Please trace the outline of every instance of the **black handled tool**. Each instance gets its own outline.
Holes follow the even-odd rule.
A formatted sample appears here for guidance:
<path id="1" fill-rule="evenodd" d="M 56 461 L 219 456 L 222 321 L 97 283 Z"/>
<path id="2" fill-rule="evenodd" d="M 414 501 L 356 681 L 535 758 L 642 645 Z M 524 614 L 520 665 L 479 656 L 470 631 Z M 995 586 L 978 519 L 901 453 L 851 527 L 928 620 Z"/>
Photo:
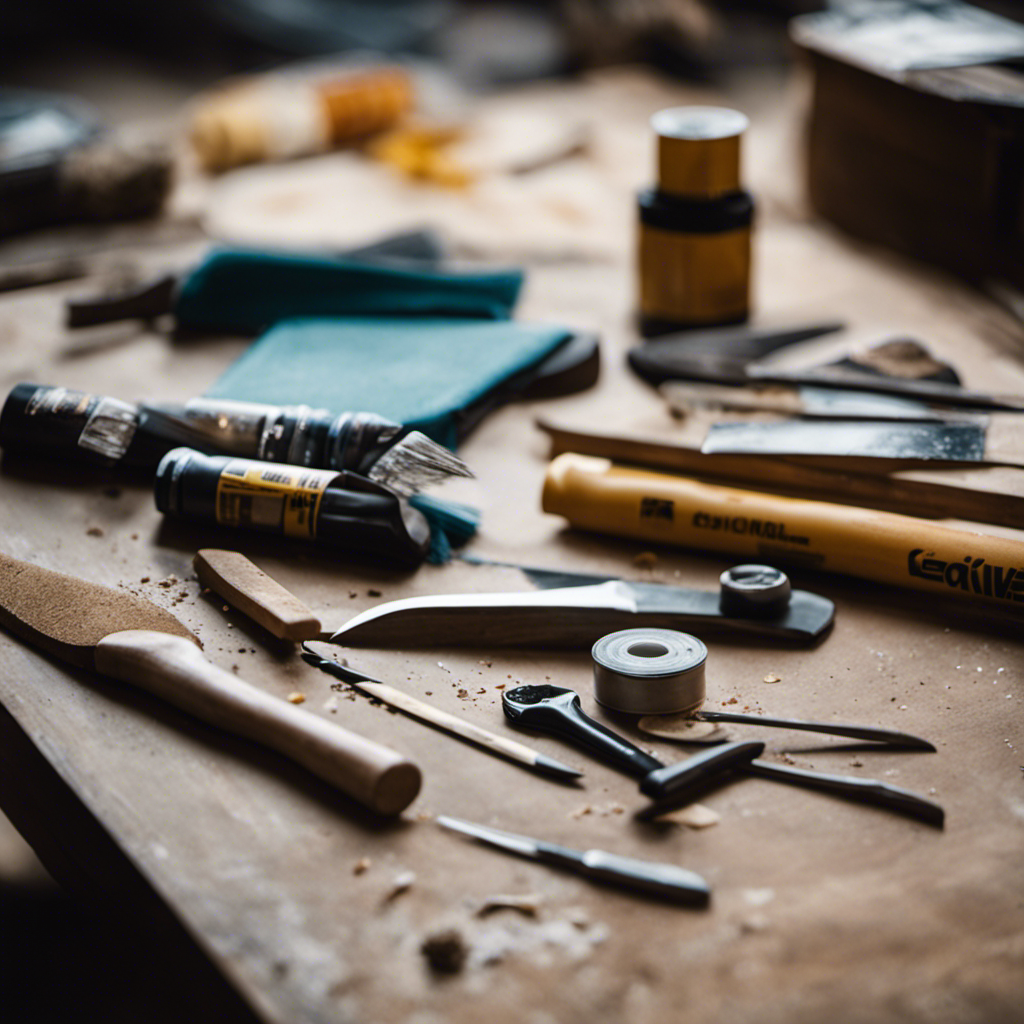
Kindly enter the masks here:
<path id="1" fill-rule="evenodd" d="M 559 686 L 542 685 L 517 687 L 503 693 L 502 702 L 505 715 L 515 725 L 556 734 L 630 775 L 641 778 L 641 791 L 657 802 L 643 816 L 655 816 L 670 805 L 681 804 L 703 787 L 736 771 L 830 792 L 861 802 L 872 803 L 942 828 L 945 812 L 940 806 L 914 793 L 878 781 L 799 770 L 757 759 L 764 749 L 764 743 L 731 743 L 697 755 L 677 765 L 666 766 L 625 739 L 586 716 L 574 691 Z"/>
<path id="2" fill-rule="evenodd" d="M 895 730 L 841 723 L 823 722 L 778 718 L 761 715 L 714 711 L 701 709 L 693 715 L 694 721 L 700 721 L 755 725 L 819 733 L 880 743 L 893 747 L 933 752 L 937 749 L 931 742 L 911 734 Z M 641 721 L 641 730 L 646 726 Z M 652 735 L 660 735 L 652 730 Z"/>
<path id="3" fill-rule="evenodd" d="M 672 864 L 643 861 L 594 849 L 581 852 L 555 844 L 440 815 L 436 821 L 444 827 L 460 832 L 500 848 L 540 861 L 562 867 L 598 881 L 639 890 L 684 903 L 706 906 L 710 897 L 710 888 L 701 876 Z"/>
<path id="4" fill-rule="evenodd" d="M 764 744 L 760 742 L 735 742 L 707 750 L 677 765 L 667 766 L 582 712 L 579 696 L 573 690 L 546 684 L 520 686 L 503 693 L 502 702 L 505 715 L 516 726 L 554 734 L 566 739 L 617 769 L 640 780 L 641 791 L 655 800 L 667 800 L 742 762 L 751 760 L 763 752 Z"/>

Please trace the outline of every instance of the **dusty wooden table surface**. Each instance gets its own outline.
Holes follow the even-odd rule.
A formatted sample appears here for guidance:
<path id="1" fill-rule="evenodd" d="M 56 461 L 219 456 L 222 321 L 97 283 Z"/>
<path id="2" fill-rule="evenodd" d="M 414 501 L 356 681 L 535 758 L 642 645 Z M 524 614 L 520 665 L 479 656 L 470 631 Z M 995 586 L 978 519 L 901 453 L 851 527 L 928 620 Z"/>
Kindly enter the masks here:
<path id="1" fill-rule="evenodd" d="M 399 821 L 383 824 L 284 760 L 204 727 L 149 697 L 55 662 L 3 634 L 0 685 L 6 734 L 25 737 L 258 1015 L 273 1022 L 495 1022 L 841 1021 L 985 1022 L 1019 1020 L 1024 999 L 1024 747 L 1021 637 L 980 628 L 908 595 L 848 580 L 795 577 L 838 603 L 835 630 L 809 652 L 710 640 L 709 699 L 793 717 L 852 720 L 904 729 L 935 741 L 934 755 L 854 748 L 826 738 L 745 728 L 742 737 L 768 739 L 768 757 L 823 771 L 875 777 L 932 796 L 948 813 L 942 831 L 878 810 L 759 780 L 743 781 L 704 799 L 721 820 L 703 831 L 634 821 L 641 802 L 635 783 L 542 736 L 529 739 L 541 751 L 586 769 L 581 788 L 559 786 L 362 699 L 335 699 L 328 680 L 200 592 L 190 567 L 198 547 L 234 543 L 333 622 L 382 600 L 419 593 L 519 588 L 514 571 L 454 565 L 403 576 L 353 566 L 298 546 L 161 523 L 147 484 L 41 464 L 29 470 L 4 464 L 0 548 L 20 558 L 139 593 L 168 608 L 200 636 L 211 659 L 275 695 L 304 691 L 307 709 L 409 753 L 425 770 L 423 793 Z M 663 549 L 652 569 L 633 564 L 643 545 L 572 534 L 538 509 L 547 445 L 531 421 L 539 412 L 596 424 L 671 428 L 658 401 L 623 365 L 630 344 L 632 190 L 651 177 L 645 115 L 670 102 L 705 100 L 705 95 L 608 75 L 590 84 L 519 97 L 530 108 L 578 115 L 596 125 L 593 152 L 528 183 L 526 199 L 504 181 L 470 196 L 464 249 L 527 263 L 530 283 L 519 316 L 599 328 L 604 336 L 604 373 L 597 389 L 568 399 L 505 408 L 484 423 L 461 452 L 479 476 L 462 494 L 483 508 L 483 527 L 471 550 L 490 558 L 712 588 L 728 560 Z M 1024 393 L 1020 328 L 988 302 L 949 279 L 853 244 L 802 218 L 790 195 L 788 104 L 762 102 L 748 142 L 748 180 L 763 203 L 756 253 L 758 316 L 773 324 L 845 317 L 852 330 L 820 351 L 899 332 L 922 337 L 977 387 Z M 64 285 L 4 297 L 0 303 L 0 386 L 31 379 L 124 397 L 185 398 L 205 388 L 246 345 L 242 339 L 175 340 L 134 326 L 90 332 L 85 346 L 60 327 L 60 300 L 83 286 Z M 352 663 L 473 722 L 513 735 L 499 713 L 501 687 L 548 680 L 576 688 L 593 714 L 588 654 L 481 650 L 416 652 L 346 651 Z M 675 862 L 704 875 L 715 889 L 710 910 L 681 909 L 611 890 L 473 844 L 431 823 L 441 812 L 560 842 Z M 2 795 L 11 812 L 81 884 L 119 889 L 99 842 L 67 829 L 8 743 Z M 420 949 L 425 937 L 451 926 L 460 931 L 470 952 L 462 972 L 433 975 Z M 293 192 L 300 222 L 304 173 L 321 189 L 333 163 L 266 171 L 268 225 L 273 229 L 274 189 Z M 212 223 L 252 223 L 262 187 L 256 170 L 237 180 Z M 375 231 L 373 203 L 334 194 L 332 210 L 351 210 L 351 241 Z M 482 908 L 501 893 L 535 896 L 536 914 Z M 196 250 L 183 245 L 142 258 L 181 264 Z M 658 756 L 680 760 L 687 749 L 652 741 Z M 409 218 L 430 204 L 412 189 Z M 412 885 L 396 895 L 396 880 L 412 872 Z"/>

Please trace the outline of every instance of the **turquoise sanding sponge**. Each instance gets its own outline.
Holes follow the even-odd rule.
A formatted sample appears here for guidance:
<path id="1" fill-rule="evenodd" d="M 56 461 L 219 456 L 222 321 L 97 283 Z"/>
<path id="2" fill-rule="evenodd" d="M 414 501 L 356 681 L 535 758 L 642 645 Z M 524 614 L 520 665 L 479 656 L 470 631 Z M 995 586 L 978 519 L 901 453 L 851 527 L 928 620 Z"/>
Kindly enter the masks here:
<path id="1" fill-rule="evenodd" d="M 389 315 L 508 319 L 524 282 L 521 270 L 498 270 L 485 273 L 436 268 L 400 267 L 351 258 L 237 249 L 212 250 L 181 282 L 172 306 L 179 329 L 254 334 L 290 317 L 362 316 Z"/>
<path id="2" fill-rule="evenodd" d="M 287 405 L 303 404 L 337 413 L 348 411 L 372 411 L 417 430 L 452 449 L 467 429 L 519 375 L 531 369 L 569 339 L 572 332 L 566 327 L 510 321 L 414 317 L 366 317 L 362 318 L 298 318 L 280 322 L 256 341 L 224 374 L 207 393 L 207 397 Z"/>

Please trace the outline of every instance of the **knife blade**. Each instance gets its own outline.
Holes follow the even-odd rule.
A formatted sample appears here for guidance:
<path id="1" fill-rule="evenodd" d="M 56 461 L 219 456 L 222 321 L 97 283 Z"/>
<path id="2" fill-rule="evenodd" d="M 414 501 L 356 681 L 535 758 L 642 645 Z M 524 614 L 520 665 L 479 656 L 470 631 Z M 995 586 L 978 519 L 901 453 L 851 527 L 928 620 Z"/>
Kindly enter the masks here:
<path id="1" fill-rule="evenodd" d="M 709 354 L 671 353 L 650 343 L 629 353 L 629 363 L 639 375 L 656 386 L 670 380 L 693 380 L 732 386 L 772 384 L 826 386 L 848 390 L 900 396 L 985 411 L 1003 410 L 1013 412 L 1024 412 L 1024 398 L 1011 395 L 993 395 L 964 388 L 957 384 L 938 380 L 890 377 L 841 365 L 823 366 L 800 370 L 786 370 L 770 365 L 753 363 L 731 357 Z"/>
<path id="2" fill-rule="evenodd" d="M 660 389 L 672 411 L 682 415 L 708 410 L 732 410 L 746 412 L 768 412 L 813 419 L 855 419 L 914 421 L 957 421 L 973 415 L 970 411 L 902 396 L 875 394 L 845 390 L 837 388 L 800 385 L 770 385 L 742 387 L 691 382 L 667 381 Z"/>
<path id="3" fill-rule="evenodd" d="M 769 454 L 790 457 L 883 459 L 934 464 L 1024 467 L 1024 421 L 1017 415 L 996 413 L 958 422 L 906 423 L 870 421 L 856 422 L 832 421 L 805 423 L 797 420 L 774 423 L 716 423 L 711 426 L 702 447 L 702 452 L 716 454 Z"/>
<path id="4" fill-rule="evenodd" d="M 621 629 L 645 626 L 765 637 L 808 644 L 822 635 L 831 623 L 835 608 L 830 600 L 806 591 L 793 590 L 787 609 L 777 618 L 746 618 L 722 615 L 719 594 L 660 584 L 635 583 L 614 579 L 605 582 L 525 592 L 444 594 L 410 598 L 384 603 L 357 615 L 330 636 L 329 641 L 349 646 L 428 647 L 444 644 L 466 646 L 523 646 L 541 644 L 570 649 L 588 647 L 603 635 Z"/>
<path id="5" fill-rule="evenodd" d="M 709 904 L 711 889 L 700 875 L 672 864 L 646 861 L 592 849 L 581 852 L 549 842 L 446 816 L 438 816 L 436 820 L 442 827 L 465 834 L 490 845 L 531 859 L 561 867 L 603 883 L 634 889 L 680 902 L 701 906 Z"/>
<path id="6" fill-rule="evenodd" d="M 411 803 L 420 789 L 421 777 L 418 767 L 400 754 L 260 690 L 205 660 L 196 638 L 172 614 L 144 599 L 72 576 L 48 570 L 0 553 L 0 623 L 10 632 L 61 659 L 121 681 L 136 684 L 206 722 L 274 748 L 380 814 L 395 815 Z"/>

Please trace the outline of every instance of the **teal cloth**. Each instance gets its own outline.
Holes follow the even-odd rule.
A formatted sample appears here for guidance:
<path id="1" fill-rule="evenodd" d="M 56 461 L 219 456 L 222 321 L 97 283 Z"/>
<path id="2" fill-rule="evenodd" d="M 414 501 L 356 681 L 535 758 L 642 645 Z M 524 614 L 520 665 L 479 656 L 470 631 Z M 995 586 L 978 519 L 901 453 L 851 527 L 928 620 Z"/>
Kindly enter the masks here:
<path id="1" fill-rule="evenodd" d="M 524 279 L 520 269 L 482 273 L 435 269 L 414 269 L 382 265 L 351 258 L 268 252 L 240 249 L 220 249 L 212 252 L 184 278 L 173 308 L 179 328 L 254 334 L 290 317 L 355 316 L 442 316 L 501 319 L 510 317 Z"/>
<path id="2" fill-rule="evenodd" d="M 348 411 L 374 412 L 414 428 L 452 449 L 457 444 L 459 413 L 485 397 L 511 377 L 538 364 L 572 334 L 564 327 L 506 321 L 412 318 L 373 318 L 300 318 L 279 323 L 254 343 L 207 392 L 207 396 L 282 405 L 303 404 L 337 413 Z"/>

